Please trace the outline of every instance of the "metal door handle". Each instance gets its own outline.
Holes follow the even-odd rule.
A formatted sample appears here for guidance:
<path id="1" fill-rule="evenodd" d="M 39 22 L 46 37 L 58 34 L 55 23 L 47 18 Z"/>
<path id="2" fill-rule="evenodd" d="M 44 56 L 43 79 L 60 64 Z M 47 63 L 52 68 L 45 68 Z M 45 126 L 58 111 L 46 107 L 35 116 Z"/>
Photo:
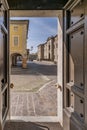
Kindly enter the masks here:
<path id="1" fill-rule="evenodd" d="M 62 90 L 62 89 L 61 85 L 60 85 L 56 83 L 55 86 L 56 88 Z"/>
<path id="2" fill-rule="evenodd" d="M 11 90 L 12 89 L 14 88 L 14 84 L 12 82 L 10 85 Z"/>

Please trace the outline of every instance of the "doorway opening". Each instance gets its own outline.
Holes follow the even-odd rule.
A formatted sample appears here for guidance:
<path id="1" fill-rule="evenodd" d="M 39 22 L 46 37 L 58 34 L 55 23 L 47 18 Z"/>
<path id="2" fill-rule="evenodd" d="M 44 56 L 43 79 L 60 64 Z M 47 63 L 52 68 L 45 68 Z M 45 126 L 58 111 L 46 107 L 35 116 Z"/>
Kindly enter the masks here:
<path id="1" fill-rule="evenodd" d="M 15 67 L 13 64 L 11 67 L 11 73 L 10 78 L 13 85 L 13 86 L 10 93 L 11 98 L 10 103 L 10 115 L 12 119 L 21 119 L 34 121 L 35 120 L 40 120 L 41 122 L 41 119 L 46 121 L 52 120 L 50 121 L 58 120 L 57 115 L 58 117 L 57 102 L 57 90 L 55 87 L 55 85 L 57 81 L 57 75 L 58 47 L 58 38 L 57 29 L 58 31 L 57 24 L 57 17 L 20 17 L 14 17 L 16 18 L 11 18 L 10 27 L 10 51 L 11 53 L 16 51 L 16 54 L 18 54 L 17 51 L 20 52 L 23 48 L 23 53 L 19 54 L 21 55 L 15 55 Z M 24 26 L 27 24 L 26 21 L 29 21 L 27 26 Z M 25 42 L 23 37 L 26 37 Z M 16 46 L 11 46 L 11 44 L 13 44 Z M 21 21 L 22 22 L 24 23 L 22 25 Z M 28 45 L 26 47 L 25 43 L 26 44 Z M 14 30 L 14 31 L 11 30 L 15 29 Z"/>

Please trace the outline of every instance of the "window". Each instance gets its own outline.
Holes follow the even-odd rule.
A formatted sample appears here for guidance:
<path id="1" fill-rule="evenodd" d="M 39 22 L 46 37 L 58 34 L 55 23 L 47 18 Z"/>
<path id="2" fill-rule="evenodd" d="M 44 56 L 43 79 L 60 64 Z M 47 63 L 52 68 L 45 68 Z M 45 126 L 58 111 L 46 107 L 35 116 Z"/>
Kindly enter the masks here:
<path id="1" fill-rule="evenodd" d="M 14 46 L 18 46 L 18 36 L 14 36 Z"/>
<path id="2" fill-rule="evenodd" d="M 18 31 L 18 26 L 14 26 L 14 31 Z"/>
<path id="3" fill-rule="evenodd" d="M 50 44 L 49 46 L 49 51 L 50 49 Z"/>
<path id="4" fill-rule="evenodd" d="M 56 42 L 56 48 L 58 48 L 58 44 Z"/>

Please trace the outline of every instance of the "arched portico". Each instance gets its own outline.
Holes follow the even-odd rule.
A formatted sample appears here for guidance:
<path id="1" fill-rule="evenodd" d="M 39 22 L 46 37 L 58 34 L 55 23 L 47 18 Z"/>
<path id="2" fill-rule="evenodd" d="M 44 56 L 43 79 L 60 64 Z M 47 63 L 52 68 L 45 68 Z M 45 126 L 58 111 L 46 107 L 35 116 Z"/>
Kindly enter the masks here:
<path id="1" fill-rule="evenodd" d="M 10 59 L 11 66 L 15 66 L 16 65 L 18 60 L 20 60 L 18 61 L 22 60 L 22 56 L 23 58 L 22 54 L 18 53 L 12 53 L 11 56 L 11 61 Z"/>

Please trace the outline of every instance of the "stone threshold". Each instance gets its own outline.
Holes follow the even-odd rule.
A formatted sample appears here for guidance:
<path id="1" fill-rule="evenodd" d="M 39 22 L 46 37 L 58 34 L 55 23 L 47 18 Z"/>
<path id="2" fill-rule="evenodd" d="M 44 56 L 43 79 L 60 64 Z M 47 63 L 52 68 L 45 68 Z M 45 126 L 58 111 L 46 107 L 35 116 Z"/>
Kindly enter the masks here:
<path id="1" fill-rule="evenodd" d="M 11 115 L 10 120 L 19 121 L 32 122 L 60 122 L 58 120 L 58 116 L 12 116 Z"/>

